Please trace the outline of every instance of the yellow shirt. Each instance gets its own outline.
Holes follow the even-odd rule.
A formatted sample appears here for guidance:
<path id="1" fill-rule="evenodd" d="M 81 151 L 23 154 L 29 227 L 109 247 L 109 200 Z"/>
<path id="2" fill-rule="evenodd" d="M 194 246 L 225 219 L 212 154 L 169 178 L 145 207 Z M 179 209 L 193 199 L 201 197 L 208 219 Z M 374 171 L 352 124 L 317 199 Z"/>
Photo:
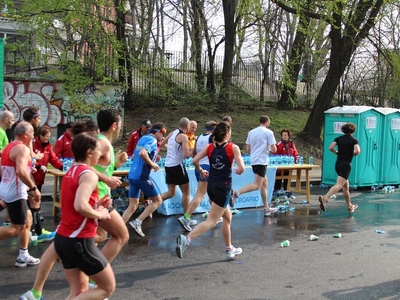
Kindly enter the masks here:
<path id="1" fill-rule="evenodd" d="M 187 133 L 188 138 L 189 142 L 189 148 L 192 149 L 194 148 L 196 140 L 196 137 L 194 133 L 190 134 L 191 133 Z"/>

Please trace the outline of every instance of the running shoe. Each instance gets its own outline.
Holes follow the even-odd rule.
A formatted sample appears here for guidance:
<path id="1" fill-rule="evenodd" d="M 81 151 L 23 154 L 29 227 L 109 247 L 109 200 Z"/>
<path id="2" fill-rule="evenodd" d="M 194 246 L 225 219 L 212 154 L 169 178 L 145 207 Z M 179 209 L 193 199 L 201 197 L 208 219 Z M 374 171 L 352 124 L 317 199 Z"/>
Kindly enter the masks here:
<path id="1" fill-rule="evenodd" d="M 131 221 L 130 220 L 129 224 L 136 232 L 136 233 L 142 237 L 146 236 L 145 235 L 142 230 L 141 225 L 142 224 L 140 224 L 135 220 Z"/>
<path id="2" fill-rule="evenodd" d="M 232 190 L 231 197 L 229 203 L 229 204 L 233 209 L 234 205 L 234 204 L 237 198 L 238 198 L 237 193 L 236 191 Z"/>
<path id="3" fill-rule="evenodd" d="M 242 252 L 242 248 L 238 247 L 239 248 L 232 247 L 232 250 L 226 250 L 226 260 L 233 260 L 235 256 L 241 254 Z"/>
<path id="4" fill-rule="evenodd" d="M 15 264 L 16 267 L 22 267 L 38 265 L 40 263 L 40 259 L 39 258 L 35 258 L 30 255 L 29 255 L 25 257 L 23 257 L 19 256 L 16 261 Z"/>
<path id="5" fill-rule="evenodd" d="M 185 219 L 184 216 L 182 216 L 178 218 L 179 223 L 184 227 L 184 229 L 188 231 L 189 232 L 193 231 L 192 230 L 191 226 L 190 225 L 190 220 Z"/>
<path id="6" fill-rule="evenodd" d="M 39 243 L 45 241 L 49 241 L 54 239 L 56 233 L 55 231 L 51 232 L 44 229 L 42 229 L 42 233 L 39 237 L 38 235 L 37 242 Z"/>
<path id="7" fill-rule="evenodd" d="M 181 234 L 179 236 L 178 234 L 177 240 L 176 253 L 179 258 L 183 258 L 183 254 L 188 247 L 187 243 L 186 242 L 186 236 Z"/>
<path id="8" fill-rule="evenodd" d="M 264 216 L 268 217 L 269 216 L 272 214 L 277 212 L 278 210 L 277 208 L 273 207 L 269 207 L 268 209 L 264 209 Z"/>
<path id="9" fill-rule="evenodd" d="M 8 221 L 4 221 L 2 224 L 3 227 L 9 227 L 11 224 L 12 223 Z"/>
<path id="10" fill-rule="evenodd" d="M 29 291 L 28 291 L 22 295 L 19 299 L 22 300 L 43 300 L 43 296 L 42 296 L 39 298 L 35 297 L 30 289 Z"/>
<path id="11" fill-rule="evenodd" d="M 190 226 L 194 226 L 197 225 L 198 221 L 191 218 L 190 218 L 189 222 Z"/>

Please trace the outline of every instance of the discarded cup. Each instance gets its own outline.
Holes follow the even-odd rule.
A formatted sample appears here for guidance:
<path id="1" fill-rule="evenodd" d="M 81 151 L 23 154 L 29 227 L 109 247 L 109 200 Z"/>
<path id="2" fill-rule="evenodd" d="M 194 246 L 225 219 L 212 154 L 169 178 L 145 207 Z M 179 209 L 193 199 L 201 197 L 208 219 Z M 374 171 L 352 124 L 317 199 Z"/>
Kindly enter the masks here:
<path id="1" fill-rule="evenodd" d="M 289 247 L 290 245 L 290 241 L 288 240 L 283 241 L 280 245 L 282 247 Z"/>
<path id="2" fill-rule="evenodd" d="M 335 238 L 341 238 L 342 236 L 342 234 L 340 233 L 336 233 L 332 236 Z"/>
<path id="3" fill-rule="evenodd" d="M 383 234 L 385 234 L 385 231 L 383 230 L 376 230 L 376 233 Z"/>
<path id="4" fill-rule="evenodd" d="M 309 240 L 312 241 L 318 241 L 319 239 L 319 237 L 312 234 L 311 233 Z"/>
<path id="5" fill-rule="evenodd" d="M 38 244 L 38 239 L 37 241 L 38 237 L 39 236 L 33 235 L 31 238 L 32 244 L 33 246 L 37 246 Z"/>
<path id="6" fill-rule="evenodd" d="M 307 200 L 303 200 L 302 203 L 303 204 L 307 204 L 308 203 Z"/>

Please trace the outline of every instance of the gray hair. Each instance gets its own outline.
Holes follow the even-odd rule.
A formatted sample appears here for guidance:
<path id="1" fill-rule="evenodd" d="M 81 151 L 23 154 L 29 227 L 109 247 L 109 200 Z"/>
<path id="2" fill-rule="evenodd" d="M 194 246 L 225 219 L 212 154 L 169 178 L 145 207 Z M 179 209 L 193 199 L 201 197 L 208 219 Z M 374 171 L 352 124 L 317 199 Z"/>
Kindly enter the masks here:
<path id="1" fill-rule="evenodd" d="M 7 110 L 4 110 L 0 115 L 0 122 L 4 122 L 5 120 L 5 119 L 9 118 L 9 119 L 14 117 L 13 113 Z"/>
<path id="2" fill-rule="evenodd" d="M 188 128 L 186 127 L 190 124 L 190 120 L 188 118 L 184 117 L 182 118 L 181 118 L 178 124 L 179 128 Z"/>
<path id="3" fill-rule="evenodd" d="M 32 125 L 30 123 L 26 122 L 20 122 L 15 128 L 15 136 L 21 136 L 27 133 L 31 128 L 33 129 Z"/>

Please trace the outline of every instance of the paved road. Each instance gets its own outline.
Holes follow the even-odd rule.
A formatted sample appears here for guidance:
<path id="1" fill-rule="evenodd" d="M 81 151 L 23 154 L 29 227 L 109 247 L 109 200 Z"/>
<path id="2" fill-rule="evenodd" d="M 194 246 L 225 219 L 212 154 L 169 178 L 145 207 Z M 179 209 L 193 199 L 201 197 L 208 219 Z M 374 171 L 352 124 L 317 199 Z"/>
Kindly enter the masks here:
<path id="1" fill-rule="evenodd" d="M 400 192 L 393 194 L 383 194 L 352 191 L 352 195 L 359 208 L 354 214 L 348 215 L 342 196 L 330 201 L 327 212 L 320 214 L 316 196 L 327 191 L 313 188 L 313 204 L 301 205 L 304 196 L 299 196 L 294 202 L 295 211 L 277 214 L 270 218 L 263 217 L 261 209 L 246 209 L 243 214 L 235 215 L 232 227 L 233 245 L 243 247 L 243 253 L 235 260 L 226 263 L 220 225 L 192 242 L 183 259 L 176 258 L 175 249 L 175 238 L 182 230 L 175 216 L 166 217 L 155 215 L 153 219 L 147 219 L 142 227 L 147 236 L 143 239 L 130 230 L 131 238 L 112 265 L 116 274 L 117 288 L 111 299 L 400 299 L 400 287 L 398 259 L 400 252 Z M 0 242 L 1 259 L 0 299 L 15 299 L 32 285 L 37 267 L 17 269 L 13 266 L 18 249 L 17 238 Z M 63 275 L 62 265 L 57 263 L 45 285 L 44 299 L 64 299 L 68 294 L 68 287 Z M 45 226 L 51 229 L 57 226 L 50 217 L 51 203 L 44 203 Z M 31 253 L 38 256 L 46 249 L 47 243 L 29 249 Z M 287 248 L 280 248 L 280 243 L 288 238 L 292 244 Z M 319 241 L 307 241 L 310 234 L 320 236 Z M 344 238 L 333 238 L 333 233 L 341 232 Z M 375 229 L 386 230 L 385 234 L 376 234 Z M 197 214 L 198 221 L 203 218 Z"/>

